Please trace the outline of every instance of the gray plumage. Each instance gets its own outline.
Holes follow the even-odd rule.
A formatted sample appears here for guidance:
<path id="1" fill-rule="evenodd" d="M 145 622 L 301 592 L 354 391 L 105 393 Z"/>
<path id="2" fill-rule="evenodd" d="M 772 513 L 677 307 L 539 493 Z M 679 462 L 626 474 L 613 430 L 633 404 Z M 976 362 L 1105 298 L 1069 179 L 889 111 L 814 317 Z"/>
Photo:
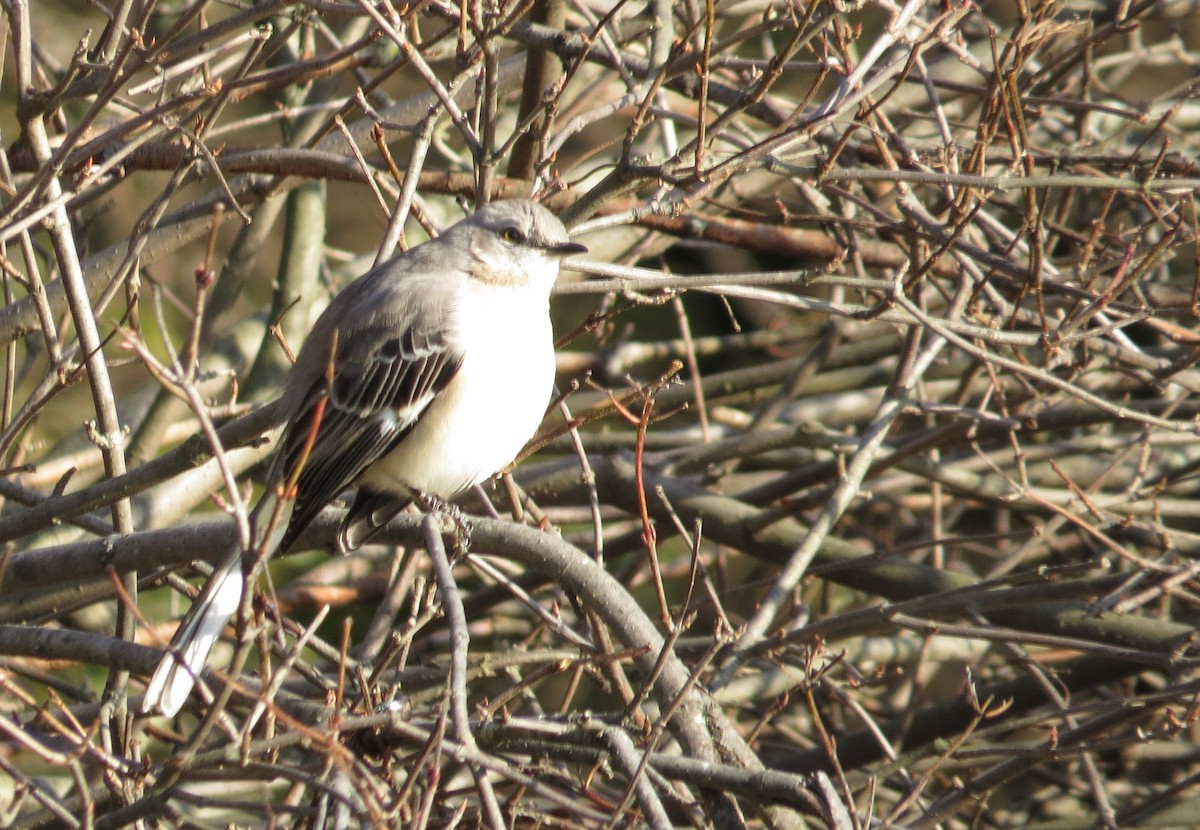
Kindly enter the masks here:
<path id="1" fill-rule="evenodd" d="M 563 225 L 544 208 L 526 200 L 493 202 L 433 240 L 382 263 L 346 287 L 318 318 L 287 377 L 281 402 L 286 422 L 267 476 L 265 493 L 251 514 L 252 550 L 233 549 L 206 584 L 147 687 L 142 710 L 174 715 L 186 700 L 212 646 L 240 603 L 247 571 L 279 549 L 287 549 L 320 511 L 350 485 L 359 484 L 359 492 L 340 533 L 341 545 L 352 549 L 398 512 L 417 491 L 446 498 L 477 484 L 508 463 L 537 428 L 553 387 L 553 352 L 547 302 L 562 256 L 587 250 L 569 240 Z"/>

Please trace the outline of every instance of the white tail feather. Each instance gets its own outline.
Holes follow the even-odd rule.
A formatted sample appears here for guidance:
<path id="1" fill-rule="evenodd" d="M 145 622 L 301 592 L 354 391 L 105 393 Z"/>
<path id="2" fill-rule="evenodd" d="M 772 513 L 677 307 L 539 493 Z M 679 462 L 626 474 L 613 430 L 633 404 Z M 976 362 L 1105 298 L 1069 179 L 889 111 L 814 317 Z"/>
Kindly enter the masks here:
<path id="1" fill-rule="evenodd" d="M 241 603 L 245 587 L 242 548 L 236 545 L 209 578 L 200 595 L 178 628 L 166 653 L 154 672 L 143 697 L 142 712 L 147 715 L 157 711 L 173 717 L 182 707 L 206 665 L 210 651 Z M 250 516 L 253 544 L 251 548 L 263 562 L 276 550 L 288 526 L 294 501 L 277 499 L 273 488 L 269 487 Z"/>
<path id="2" fill-rule="evenodd" d="M 212 647 L 240 605 L 244 587 L 240 550 L 234 550 L 213 573 L 196 602 L 176 632 L 168 649 L 152 676 L 143 698 L 142 712 L 147 714 L 158 711 L 167 716 L 174 716 L 182 708 L 205 666 Z"/>

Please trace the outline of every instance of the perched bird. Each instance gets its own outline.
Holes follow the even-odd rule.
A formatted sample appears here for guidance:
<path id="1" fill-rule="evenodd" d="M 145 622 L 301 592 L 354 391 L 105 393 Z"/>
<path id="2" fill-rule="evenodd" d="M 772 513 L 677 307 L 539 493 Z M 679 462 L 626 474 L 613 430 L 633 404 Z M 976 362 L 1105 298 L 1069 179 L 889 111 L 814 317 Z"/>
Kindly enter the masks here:
<path id="1" fill-rule="evenodd" d="M 352 550 L 417 497 L 447 498 L 480 483 L 511 461 L 539 426 L 553 388 L 554 358 L 548 299 L 563 257 L 587 249 L 570 241 L 562 223 L 544 207 L 523 199 L 491 203 L 434 238 L 377 266 L 344 289 L 318 318 L 286 379 L 281 402 L 285 423 L 261 499 L 250 514 L 252 548 L 236 547 L 214 571 L 181 625 L 150 681 L 143 700 L 143 713 L 177 714 L 190 693 L 212 647 L 241 602 L 248 568 L 279 550 L 286 550 L 323 508 L 349 486 L 358 484 L 357 495 L 339 534 L 340 545 Z"/>

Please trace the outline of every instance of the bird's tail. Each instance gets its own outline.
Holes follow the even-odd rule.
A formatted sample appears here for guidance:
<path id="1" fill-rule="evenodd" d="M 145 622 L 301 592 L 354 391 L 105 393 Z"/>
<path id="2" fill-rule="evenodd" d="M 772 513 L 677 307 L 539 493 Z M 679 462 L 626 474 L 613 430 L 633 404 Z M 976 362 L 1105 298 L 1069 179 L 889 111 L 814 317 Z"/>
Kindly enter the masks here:
<path id="1" fill-rule="evenodd" d="M 142 712 L 147 714 L 159 711 L 168 717 L 173 716 L 182 708 L 205 666 L 211 649 L 241 603 L 245 581 L 240 546 L 233 548 L 207 581 L 199 597 L 177 629 L 165 654 L 154 672 L 143 697 Z"/>
<path id="2" fill-rule="evenodd" d="M 151 678 L 143 697 L 142 712 L 148 714 L 158 711 L 167 716 L 174 716 L 182 707 L 206 665 L 210 651 L 241 603 L 246 583 L 244 571 L 246 557 L 240 545 L 235 544 L 207 581 L 197 599 L 176 631 L 166 652 Z M 287 531 L 294 501 L 277 497 L 274 487 L 269 486 L 250 516 L 252 548 L 258 561 L 263 562 L 280 547 Z"/>

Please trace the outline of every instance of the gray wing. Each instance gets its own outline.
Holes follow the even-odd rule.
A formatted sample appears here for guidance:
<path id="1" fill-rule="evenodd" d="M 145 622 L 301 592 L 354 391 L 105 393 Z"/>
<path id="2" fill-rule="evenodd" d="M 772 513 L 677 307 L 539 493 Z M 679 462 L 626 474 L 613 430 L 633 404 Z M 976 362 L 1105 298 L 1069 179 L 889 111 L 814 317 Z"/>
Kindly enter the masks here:
<path id="1" fill-rule="evenodd" d="M 458 373 L 463 356 L 449 340 L 445 325 L 445 308 L 427 302 L 399 303 L 398 308 L 370 307 L 372 301 L 395 304 L 396 297 L 383 292 L 364 292 L 342 317 L 351 319 L 356 311 L 375 322 L 367 326 L 328 326 L 329 331 L 315 329 L 312 337 L 326 340 L 325 348 L 299 356 L 296 369 L 304 371 L 299 388 L 288 393 L 301 396 L 281 439 L 278 453 L 267 484 L 294 494 L 294 506 L 279 548 L 284 551 L 327 504 L 408 435 L 435 398 Z"/>
<path id="2" fill-rule="evenodd" d="M 466 275 L 445 266 L 442 246 L 434 241 L 365 274 L 345 289 L 318 319 L 288 376 L 282 403 L 288 419 L 267 479 L 267 489 L 253 512 L 254 552 L 268 556 L 280 547 L 286 549 L 324 506 L 375 462 L 404 439 L 459 370 L 463 358 L 448 330 L 456 292 Z M 172 640 L 171 646 L 153 675 L 143 702 L 143 712 L 159 709 L 170 716 L 179 711 L 203 669 L 212 646 L 242 600 L 248 553 L 237 545 L 217 569 Z M 275 524 L 287 521 L 281 534 Z"/>

